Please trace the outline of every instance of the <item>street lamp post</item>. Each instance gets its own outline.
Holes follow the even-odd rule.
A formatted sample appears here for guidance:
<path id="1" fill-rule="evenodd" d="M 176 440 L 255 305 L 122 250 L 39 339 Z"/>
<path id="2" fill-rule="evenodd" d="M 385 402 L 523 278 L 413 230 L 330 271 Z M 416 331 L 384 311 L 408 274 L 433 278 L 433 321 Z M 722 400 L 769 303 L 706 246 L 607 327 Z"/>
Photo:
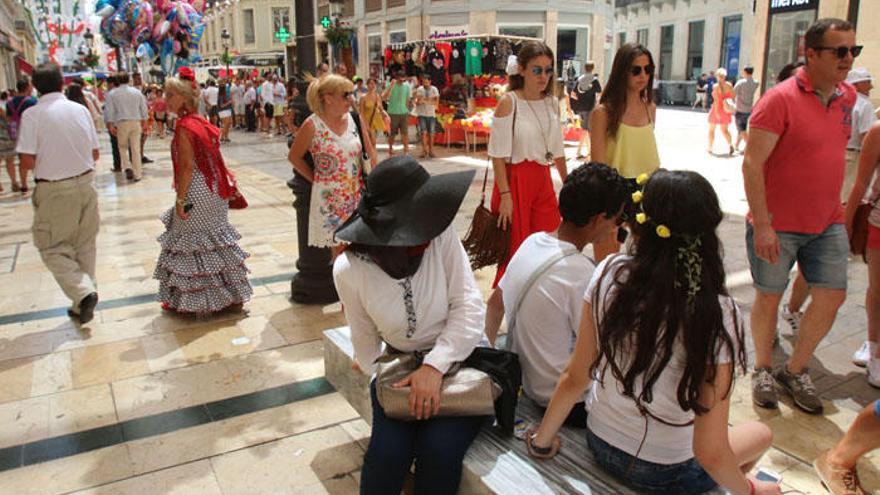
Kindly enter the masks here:
<path id="1" fill-rule="evenodd" d="M 231 37 L 227 29 L 224 28 L 221 33 L 221 37 L 224 50 L 224 60 L 226 67 L 226 77 L 230 79 L 229 66 L 229 41 Z"/>
<path id="2" fill-rule="evenodd" d="M 94 67 L 92 64 L 93 53 L 92 48 L 92 44 L 94 39 L 94 35 L 91 31 L 90 28 L 86 28 L 83 38 L 86 42 L 88 53 L 88 65 L 92 78 L 92 83 L 96 89 L 97 85 L 97 79 L 95 76 Z"/>

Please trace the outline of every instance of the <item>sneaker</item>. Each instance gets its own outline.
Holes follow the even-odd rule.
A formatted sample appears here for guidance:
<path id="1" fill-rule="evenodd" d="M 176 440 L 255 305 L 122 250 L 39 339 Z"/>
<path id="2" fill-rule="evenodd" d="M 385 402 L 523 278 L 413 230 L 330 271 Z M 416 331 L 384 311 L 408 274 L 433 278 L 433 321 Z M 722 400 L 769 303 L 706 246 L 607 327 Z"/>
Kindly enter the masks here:
<path id="1" fill-rule="evenodd" d="M 820 414 L 823 410 L 823 405 L 821 400 L 818 396 L 817 392 L 806 367 L 800 374 L 793 374 L 787 371 L 786 365 L 783 365 L 772 374 L 778 384 L 790 394 L 795 404 L 804 411 L 811 414 Z"/>
<path id="2" fill-rule="evenodd" d="M 797 334 L 801 320 L 803 317 L 803 311 L 789 312 L 787 304 L 780 309 L 780 316 L 784 321 L 788 323 L 792 330 L 792 334 Z"/>
<path id="3" fill-rule="evenodd" d="M 125 173 L 126 179 L 130 181 L 134 179 L 134 174 L 132 169 L 125 169 Z"/>
<path id="4" fill-rule="evenodd" d="M 98 302 L 98 295 L 96 292 L 92 292 L 80 301 L 79 306 L 79 320 L 81 324 L 87 323 L 93 319 L 95 308 Z"/>
<path id="5" fill-rule="evenodd" d="M 866 372 L 867 372 L 867 380 L 870 385 L 876 388 L 880 388 L 880 359 L 872 358 L 868 360 Z"/>
<path id="6" fill-rule="evenodd" d="M 853 355 L 853 364 L 860 367 L 866 367 L 869 360 L 874 350 L 876 345 L 869 341 L 865 341 L 862 345 Z"/>
<path id="7" fill-rule="evenodd" d="M 833 495 L 862 495 L 866 494 L 860 484 L 857 471 L 854 469 L 847 469 L 837 468 L 831 465 L 828 460 L 828 455 L 829 451 L 825 451 L 817 458 L 813 461 L 813 466 L 823 486 Z"/>
<path id="8" fill-rule="evenodd" d="M 752 398 L 754 403 L 760 407 L 764 408 L 773 409 L 777 408 L 778 404 L 778 399 L 775 387 L 775 381 L 770 368 L 756 368 L 752 375 Z"/>

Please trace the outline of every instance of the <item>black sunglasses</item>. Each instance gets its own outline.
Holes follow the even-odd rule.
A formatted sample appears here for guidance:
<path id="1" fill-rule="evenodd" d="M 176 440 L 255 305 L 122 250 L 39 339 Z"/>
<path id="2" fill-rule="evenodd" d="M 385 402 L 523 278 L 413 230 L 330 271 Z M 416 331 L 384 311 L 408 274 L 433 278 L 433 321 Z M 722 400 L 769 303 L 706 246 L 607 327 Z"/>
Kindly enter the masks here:
<path id="1" fill-rule="evenodd" d="M 554 68 L 553 65 L 542 68 L 540 66 L 536 66 L 531 69 L 531 72 L 536 76 L 540 76 L 542 72 L 545 74 L 551 74 L 554 72 Z"/>
<path id="2" fill-rule="evenodd" d="M 642 74 L 643 69 L 647 76 L 653 75 L 654 71 L 654 66 L 649 64 L 650 65 L 642 66 L 635 65 L 630 67 L 630 72 L 632 76 L 637 77 Z"/>
<path id="3" fill-rule="evenodd" d="M 347 91 L 342 93 L 342 97 L 345 99 L 347 99 L 351 97 L 355 94 L 353 91 Z"/>
<path id="4" fill-rule="evenodd" d="M 827 47 L 823 46 L 813 47 L 813 49 L 817 51 L 821 51 L 825 50 L 834 51 L 837 58 L 842 59 L 846 57 L 847 53 L 851 53 L 854 59 L 859 56 L 863 48 L 864 47 L 860 45 L 849 47 L 845 46 L 835 47 Z"/>

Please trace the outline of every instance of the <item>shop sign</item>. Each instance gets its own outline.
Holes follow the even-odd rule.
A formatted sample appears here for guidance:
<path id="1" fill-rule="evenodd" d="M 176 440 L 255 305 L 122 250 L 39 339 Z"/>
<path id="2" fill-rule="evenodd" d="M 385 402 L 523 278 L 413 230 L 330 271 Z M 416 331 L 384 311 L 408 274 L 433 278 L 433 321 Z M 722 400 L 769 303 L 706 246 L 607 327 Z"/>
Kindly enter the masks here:
<path id="1" fill-rule="evenodd" d="M 431 28 L 431 32 L 428 37 L 429 40 L 440 40 L 449 38 L 466 37 L 468 34 L 468 25 L 463 25 L 461 26 L 455 26 L 433 27 Z"/>
<path id="2" fill-rule="evenodd" d="M 813 10 L 818 9 L 819 0 L 770 0 L 770 14 L 807 10 Z"/>

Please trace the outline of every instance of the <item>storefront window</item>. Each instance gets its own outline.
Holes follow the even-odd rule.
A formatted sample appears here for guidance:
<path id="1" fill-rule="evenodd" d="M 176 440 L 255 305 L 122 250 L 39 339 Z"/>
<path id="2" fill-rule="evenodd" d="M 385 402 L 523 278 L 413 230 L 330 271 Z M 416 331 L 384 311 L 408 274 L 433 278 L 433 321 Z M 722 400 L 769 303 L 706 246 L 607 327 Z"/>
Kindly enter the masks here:
<path id="1" fill-rule="evenodd" d="M 648 42 L 649 32 L 648 28 L 637 29 L 637 43 L 643 46 L 648 47 Z"/>
<path id="2" fill-rule="evenodd" d="M 382 80 L 383 76 L 383 51 L 381 34 L 375 34 L 367 36 L 368 52 L 369 74 L 371 78 L 375 78 L 378 80 Z"/>
<path id="3" fill-rule="evenodd" d="M 398 43 L 402 43 L 406 42 L 406 31 L 396 31 L 392 32 L 389 32 L 389 42 L 392 44 Z"/>
<path id="4" fill-rule="evenodd" d="M 565 76 L 567 81 L 570 77 L 577 77 L 588 58 L 589 48 L 589 28 L 577 28 L 559 27 L 557 33 L 556 67 L 558 76 Z M 573 67 L 574 73 L 569 69 L 567 67 Z"/>
<path id="5" fill-rule="evenodd" d="M 626 42 L 626 33 L 624 32 L 619 32 L 618 35 L 618 48 L 622 47 Z"/>
<path id="6" fill-rule="evenodd" d="M 742 16 L 738 15 L 723 18 L 723 29 L 721 53 L 721 66 L 725 68 L 728 74 L 728 78 L 733 81 L 738 77 L 739 71 L 742 20 Z"/>
<path id="7" fill-rule="evenodd" d="M 282 27 L 288 32 L 290 32 L 289 13 L 289 8 L 272 8 L 273 28 L 272 39 L 274 43 L 280 44 L 281 42 L 275 37 L 275 33 L 278 33 Z"/>
<path id="8" fill-rule="evenodd" d="M 529 37 L 534 38 L 543 39 L 543 26 L 539 25 L 532 26 L 498 26 L 498 34 L 512 36 Z"/>
<path id="9" fill-rule="evenodd" d="M 705 21 L 700 21 L 689 22 L 688 47 L 687 64 L 686 79 L 691 80 L 698 79 L 703 71 L 703 50 L 704 46 L 703 42 L 705 27 Z"/>
<path id="10" fill-rule="evenodd" d="M 802 10 L 804 11 L 787 12 L 772 14 L 770 20 L 771 24 L 765 64 L 763 87 L 767 88 L 773 86 L 780 71 L 786 64 L 804 60 L 805 56 L 804 36 L 806 31 L 816 18 L 816 10 Z"/>
<path id="11" fill-rule="evenodd" d="M 670 80 L 671 78 L 674 37 L 674 25 L 661 26 L 660 54 L 659 55 L 659 80 Z"/>

